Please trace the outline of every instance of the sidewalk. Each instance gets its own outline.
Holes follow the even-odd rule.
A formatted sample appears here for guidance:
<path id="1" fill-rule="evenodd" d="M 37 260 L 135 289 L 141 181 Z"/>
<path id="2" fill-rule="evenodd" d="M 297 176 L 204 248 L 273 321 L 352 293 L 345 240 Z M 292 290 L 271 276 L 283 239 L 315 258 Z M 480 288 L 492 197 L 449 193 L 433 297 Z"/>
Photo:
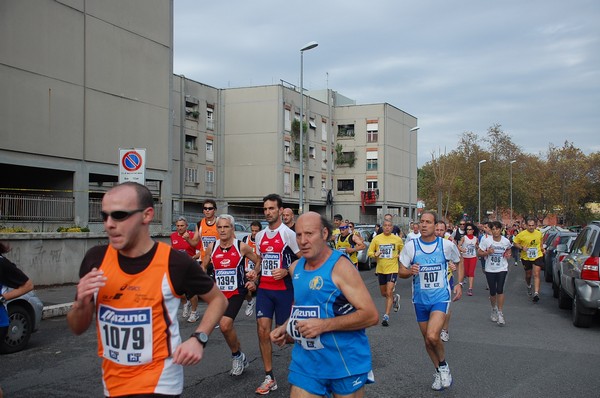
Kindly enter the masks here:
<path id="1" fill-rule="evenodd" d="M 76 284 L 69 284 L 67 285 L 35 287 L 35 292 L 44 305 L 42 319 L 64 316 L 70 308 L 74 300 L 76 293 Z"/>

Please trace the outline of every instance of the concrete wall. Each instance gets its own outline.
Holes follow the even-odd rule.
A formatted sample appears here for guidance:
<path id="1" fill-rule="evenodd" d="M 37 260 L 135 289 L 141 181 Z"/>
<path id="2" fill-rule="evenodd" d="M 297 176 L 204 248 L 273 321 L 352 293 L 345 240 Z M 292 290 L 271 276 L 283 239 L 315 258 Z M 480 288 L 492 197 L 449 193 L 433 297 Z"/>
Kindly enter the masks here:
<path id="1" fill-rule="evenodd" d="M 36 286 L 47 285 L 55 285 L 71 283 L 77 283 L 79 279 L 79 268 L 82 260 L 87 250 L 96 245 L 109 243 L 104 233 L 27 233 L 25 234 L 0 234 L 0 240 L 8 244 L 11 249 L 5 256 L 27 274 Z M 170 236 L 153 236 L 154 240 L 170 243 Z"/>

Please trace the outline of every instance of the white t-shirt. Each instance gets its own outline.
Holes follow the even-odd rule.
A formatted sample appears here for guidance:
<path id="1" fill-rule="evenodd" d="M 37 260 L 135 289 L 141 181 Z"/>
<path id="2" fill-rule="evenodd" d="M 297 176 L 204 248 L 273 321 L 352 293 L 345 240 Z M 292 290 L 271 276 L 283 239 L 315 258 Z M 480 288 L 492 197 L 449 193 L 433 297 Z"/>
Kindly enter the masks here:
<path id="1" fill-rule="evenodd" d="M 406 242 L 408 242 L 414 239 L 416 239 L 420 238 L 421 234 L 420 232 L 415 234 L 414 232 L 411 232 L 407 234 L 406 238 Z"/>
<path id="2" fill-rule="evenodd" d="M 492 237 L 483 240 L 480 244 L 480 250 L 485 251 L 491 247 L 494 249 L 494 254 L 489 255 L 486 257 L 485 268 L 485 272 L 497 273 L 496 272 L 508 271 L 508 264 L 507 259 L 503 256 L 506 250 L 512 247 L 512 245 L 506 237 L 501 236 L 499 241 L 495 241 Z"/>
<path id="3" fill-rule="evenodd" d="M 447 260 L 456 263 L 460 262 L 460 256 L 456 245 L 452 242 L 446 239 L 441 239 L 443 246 L 444 254 Z M 415 254 L 415 245 L 412 243 L 409 244 L 408 238 L 406 243 L 400 255 L 400 262 L 404 267 L 409 268 L 411 267 L 411 264 Z M 436 245 L 432 245 L 420 244 L 421 250 L 425 253 L 431 253 L 436 249 Z"/>

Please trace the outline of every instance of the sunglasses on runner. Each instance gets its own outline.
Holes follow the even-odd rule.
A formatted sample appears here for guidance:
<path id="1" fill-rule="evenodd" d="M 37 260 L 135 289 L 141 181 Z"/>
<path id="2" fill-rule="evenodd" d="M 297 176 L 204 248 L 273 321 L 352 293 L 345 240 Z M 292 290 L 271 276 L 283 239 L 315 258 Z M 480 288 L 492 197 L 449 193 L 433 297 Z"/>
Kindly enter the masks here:
<path id="1" fill-rule="evenodd" d="M 103 221 L 105 222 L 107 221 L 109 216 L 115 221 L 123 221 L 130 217 L 132 215 L 136 213 L 142 212 L 146 209 L 135 209 L 137 210 L 127 211 L 120 211 L 122 210 L 114 211 L 109 213 L 102 211 L 100 213 Z"/>
<path id="2" fill-rule="evenodd" d="M 206 211 L 214 210 L 216 208 L 214 207 L 203 207 L 203 210 Z"/>

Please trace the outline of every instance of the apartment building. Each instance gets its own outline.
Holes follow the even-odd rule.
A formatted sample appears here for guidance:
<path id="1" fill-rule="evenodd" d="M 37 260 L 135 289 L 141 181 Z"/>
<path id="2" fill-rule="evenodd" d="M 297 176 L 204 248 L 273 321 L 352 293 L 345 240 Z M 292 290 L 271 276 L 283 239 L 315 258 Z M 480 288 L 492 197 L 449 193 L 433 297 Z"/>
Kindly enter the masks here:
<path id="1" fill-rule="evenodd" d="M 288 207 L 299 209 L 301 172 L 304 180 L 304 211 L 313 210 L 330 217 L 337 212 L 356 222 L 375 222 L 382 213 L 398 214 L 398 224 L 408 215 L 408 182 L 412 180 L 412 203 L 416 202 L 416 139 L 411 141 L 409 130 L 417 124 L 416 118 L 389 104 L 360 105 L 332 90 L 301 93 L 298 87 L 283 81 L 276 85 L 219 89 L 173 73 L 172 35 L 173 29 L 172 1 L 148 0 L 145 7 L 136 7 L 136 2 L 33 0 L 5 0 L 0 18 L 0 164 L 4 182 L 0 185 L 0 225 L 24 225 L 39 231 L 54 230 L 56 226 L 79 225 L 101 230 L 99 213 L 102 194 L 119 180 L 119 148 L 145 148 L 145 183 L 152 190 L 158 212 L 154 230 L 168 231 L 175 215 L 186 214 L 194 221 L 201 216 L 201 202 L 206 198 L 216 199 L 220 212 L 228 212 L 244 219 L 262 218 L 262 197 L 271 192 L 279 193 Z M 305 119 L 304 154 L 300 154 L 300 106 L 302 99 Z M 304 170 L 300 171 L 300 156 L 304 156 Z"/>

